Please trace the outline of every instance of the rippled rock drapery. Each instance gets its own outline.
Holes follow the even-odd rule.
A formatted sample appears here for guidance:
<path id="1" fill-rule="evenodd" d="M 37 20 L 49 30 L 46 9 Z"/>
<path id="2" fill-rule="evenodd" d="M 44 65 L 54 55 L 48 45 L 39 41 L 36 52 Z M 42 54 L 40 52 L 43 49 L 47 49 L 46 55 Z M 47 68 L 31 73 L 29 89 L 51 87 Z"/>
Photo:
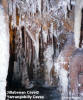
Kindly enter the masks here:
<path id="1" fill-rule="evenodd" d="M 56 73 L 54 72 L 53 73 L 52 75 L 52 70 L 54 71 L 54 63 L 60 52 L 67 38 L 67 33 L 71 31 L 73 31 L 73 23 L 71 26 L 72 19 L 68 18 L 67 17 L 67 7 L 70 11 L 70 0 L 47 0 L 9 0 L 9 9 L 10 27 L 10 36 L 11 52 L 11 56 L 14 55 L 15 55 L 14 64 L 14 73 L 13 77 L 16 78 L 18 79 L 16 80 L 21 80 L 21 82 L 23 85 L 22 80 L 23 78 L 23 82 L 25 78 L 26 81 L 26 76 L 28 81 L 33 79 L 36 80 L 41 78 L 44 82 L 46 85 L 50 85 L 50 86 L 54 84 L 53 81 L 54 80 L 53 75 L 54 77 Z M 26 73 L 26 75 L 22 74 L 25 73 Z M 17 40 L 18 42 L 18 43 L 16 42 Z M 23 72 L 22 70 L 23 68 Z M 19 71 L 19 75 L 18 73 Z M 66 18 L 68 19 L 65 19 Z M 21 77 L 22 75 L 22 78 Z M 56 78 L 55 79 L 56 81 Z"/>

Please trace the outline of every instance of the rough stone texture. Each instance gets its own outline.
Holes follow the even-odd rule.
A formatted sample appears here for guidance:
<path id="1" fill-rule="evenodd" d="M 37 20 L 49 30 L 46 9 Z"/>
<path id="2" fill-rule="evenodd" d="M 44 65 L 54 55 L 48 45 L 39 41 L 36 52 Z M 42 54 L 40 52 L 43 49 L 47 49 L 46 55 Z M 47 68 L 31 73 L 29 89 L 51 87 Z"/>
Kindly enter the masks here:
<path id="1" fill-rule="evenodd" d="M 79 85 L 79 84 L 82 85 L 82 81 L 80 81 L 82 80 L 81 76 L 80 76 L 83 71 L 81 68 L 83 65 L 83 60 L 82 62 L 83 58 L 83 49 L 78 49 L 76 50 L 75 50 L 70 61 L 70 81 L 71 85 L 72 95 L 78 96 L 78 95 L 80 91 L 78 91 Z M 80 90 L 82 88 L 81 86 Z M 79 79 L 81 78 L 81 80 Z"/>

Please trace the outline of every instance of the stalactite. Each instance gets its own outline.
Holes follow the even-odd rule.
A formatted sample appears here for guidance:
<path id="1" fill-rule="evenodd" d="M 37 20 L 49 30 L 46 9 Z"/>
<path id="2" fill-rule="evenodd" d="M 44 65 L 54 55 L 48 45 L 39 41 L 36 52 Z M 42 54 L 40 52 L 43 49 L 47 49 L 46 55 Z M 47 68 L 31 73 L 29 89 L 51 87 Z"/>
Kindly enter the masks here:
<path id="1" fill-rule="evenodd" d="M 41 16 L 41 0 L 38 0 L 38 8 Z"/>
<path id="2" fill-rule="evenodd" d="M 43 25 L 43 29 L 42 32 L 43 36 L 43 40 L 46 44 L 47 42 L 48 30 L 47 24 Z"/>
<path id="3" fill-rule="evenodd" d="M 33 69 L 33 78 L 34 76 L 36 80 L 38 77 L 38 71 L 42 68 L 40 68 L 41 66 L 45 67 L 45 69 L 43 68 L 46 73 L 44 73 L 47 79 L 48 76 L 48 80 L 46 79 L 47 84 L 51 84 L 52 83 L 51 80 L 50 72 L 51 72 L 53 65 L 53 61 L 55 61 L 55 57 L 57 58 L 58 57 L 60 52 L 62 48 L 59 47 L 62 47 L 60 43 L 62 41 L 60 40 L 59 40 L 61 35 L 67 33 L 66 29 L 64 28 L 64 24 L 65 17 L 67 14 L 67 5 L 68 7 L 70 3 L 69 1 L 71 0 L 64 1 L 66 0 L 57 0 L 59 1 L 52 0 L 48 1 L 50 0 L 13 0 L 12 3 L 14 5 L 11 5 L 11 0 L 9 4 L 9 9 L 10 7 L 14 8 L 9 10 L 9 15 L 11 16 L 12 22 L 11 26 L 12 28 L 16 27 L 17 31 L 16 36 L 17 34 L 19 38 L 16 40 L 20 40 L 19 42 L 22 42 L 23 40 L 22 34 L 23 34 L 25 38 L 24 41 L 25 46 L 22 46 L 22 43 L 20 48 L 19 46 L 19 50 L 17 46 L 16 55 L 19 59 L 21 59 L 21 63 L 23 62 L 21 58 L 22 56 L 21 54 L 22 49 L 25 50 L 25 54 L 22 55 L 26 56 L 23 58 L 25 63 L 29 63 L 28 64 L 29 67 L 34 66 Z M 45 59 L 47 60 L 43 61 L 44 64 L 42 65 L 39 59 L 40 59 L 39 56 L 40 51 L 42 51 L 43 58 L 41 59 Z M 42 43 L 40 44 L 40 39 L 40 35 L 42 35 Z M 24 35 L 22 32 L 22 27 L 24 27 Z M 17 65 L 15 64 L 16 67 L 19 64 L 17 60 L 15 63 L 17 62 Z M 42 46 L 41 48 L 44 50 L 40 50 L 40 46 L 40 45 Z M 56 57 L 51 56 L 54 54 L 55 51 L 56 53 L 54 56 Z M 53 42 L 56 41 L 56 43 Z M 51 65 L 49 64 L 50 62 L 51 64 Z M 42 32 L 41 30 L 42 27 Z M 63 38 L 62 36 L 61 39 Z M 50 53 L 51 50 L 51 55 Z M 32 65 L 30 64 L 33 63 Z M 43 77 L 44 77 L 44 75 L 42 76 Z M 64 20 L 62 20 L 63 18 Z M 63 40 L 65 40 L 64 38 Z M 20 43 L 16 43 L 18 44 Z M 19 51 L 20 53 L 18 53 Z M 19 70 L 18 68 L 17 70 Z M 45 78 L 41 78 L 43 79 Z M 12 32 L 12 29 L 11 30 Z"/>
<path id="4" fill-rule="evenodd" d="M 16 0 L 14 0 L 13 3 L 12 7 L 13 5 L 12 9 L 13 11 L 12 20 L 12 26 L 15 27 L 16 27 Z"/>
<path id="5" fill-rule="evenodd" d="M 9 0 L 8 4 L 9 8 L 8 7 L 9 11 L 9 15 L 11 15 L 12 17 L 13 11 L 13 6 L 12 5 L 13 1 L 11 0 Z"/>

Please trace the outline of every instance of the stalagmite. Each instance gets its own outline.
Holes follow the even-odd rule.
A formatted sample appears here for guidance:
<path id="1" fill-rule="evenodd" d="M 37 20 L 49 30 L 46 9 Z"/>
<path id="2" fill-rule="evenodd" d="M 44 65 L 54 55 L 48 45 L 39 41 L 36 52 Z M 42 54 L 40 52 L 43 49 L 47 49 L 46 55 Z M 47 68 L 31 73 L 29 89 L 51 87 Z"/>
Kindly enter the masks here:
<path id="1" fill-rule="evenodd" d="M 6 96 L 6 80 L 8 72 L 9 60 L 9 34 L 8 23 L 8 19 L 6 13 L 5 15 L 5 11 L 4 8 L 0 5 L 0 98 L 1 100 L 5 100 Z"/>
<path id="2" fill-rule="evenodd" d="M 59 82 L 61 87 L 59 88 L 62 90 L 62 94 L 63 96 L 67 96 L 68 94 L 68 67 L 69 61 L 73 51 L 75 50 L 74 43 L 74 39 L 72 33 L 68 36 L 67 41 L 64 47 L 64 48 L 60 53 L 58 57 L 56 62 L 54 63 L 55 67 L 55 72 L 57 72 L 57 74 L 59 77 Z"/>
<path id="3" fill-rule="evenodd" d="M 45 62 L 45 68 L 46 72 L 45 76 L 46 74 L 45 79 L 45 84 L 49 86 L 51 86 L 52 81 L 51 80 L 51 70 L 53 66 L 53 57 L 52 59 L 54 52 L 52 44 L 51 46 L 50 44 L 44 52 L 44 56 L 45 60 L 44 58 Z"/>

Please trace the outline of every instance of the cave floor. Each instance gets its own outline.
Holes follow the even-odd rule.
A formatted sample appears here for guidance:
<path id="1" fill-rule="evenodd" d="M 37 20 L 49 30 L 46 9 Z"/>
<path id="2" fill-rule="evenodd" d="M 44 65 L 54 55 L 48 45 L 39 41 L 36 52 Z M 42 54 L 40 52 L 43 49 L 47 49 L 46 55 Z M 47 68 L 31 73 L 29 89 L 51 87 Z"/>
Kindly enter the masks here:
<path id="1" fill-rule="evenodd" d="M 11 87 L 7 86 L 6 91 L 7 91 L 7 95 L 6 99 L 9 100 L 61 100 L 61 96 L 59 91 L 58 91 L 57 87 L 44 87 L 40 85 L 36 84 L 33 88 L 29 89 L 26 89 L 19 84 L 15 83 L 14 83 L 10 86 Z M 40 93 L 34 95 L 37 96 L 41 96 L 45 98 L 39 98 L 41 99 L 35 98 L 30 99 L 29 96 L 33 96 L 33 94 L 29 94 L 31 95 L 27 94 L 26 95 L 27 91 L 33 91 L 37 92 L 37 91 Z M 14 94 L 16 93 L 12 94 L 14 93 L 9 93 L 10 91 L 15 92 L 26 92 L 26 93 L 22 95 L 23 94 Z M 23 95 L 28 96 L 27 99 L 22 99 L 24 98 L 20 99 L 20 95 L 21 96 L 25 96 Z M 19 98 L 16 99 L 15 97 L 18 96 L 19 96 Z M 11 98 L 13 95 L 14 97 L 15 98 Z"/>

